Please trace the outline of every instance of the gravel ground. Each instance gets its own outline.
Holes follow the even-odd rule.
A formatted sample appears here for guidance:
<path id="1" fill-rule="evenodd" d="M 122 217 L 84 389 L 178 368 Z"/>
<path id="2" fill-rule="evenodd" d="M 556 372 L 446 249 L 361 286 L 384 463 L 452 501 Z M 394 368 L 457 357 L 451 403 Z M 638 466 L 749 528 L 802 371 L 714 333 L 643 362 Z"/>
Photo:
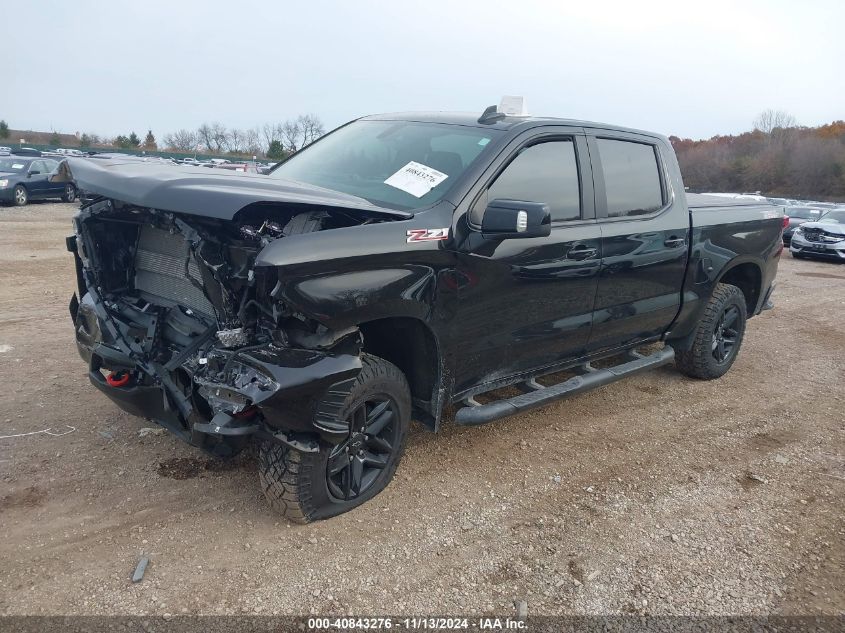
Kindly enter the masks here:
<path id="1" fill-rule="evenodd" d="M 151 424 L 124 414 L 90 386 L 75 348 L 66 305 L 75 285 L 71 256 L 63 249 L 73 205 L 44 203 L 22 208 L 0 208 L 0 421 L 3 436 L 51 428 L 62 436 L 40 434 L 0 440 L 0 614 L 346 614 L 514 614 L 514 600 L 526 600 L 530 614 L 845 614 L 845 524 L 843 520 L 845 403 L 843 397 L 845 266 L 782 257 L 775 309 L 751 320 L 741 354 L 730 374 L 713 383 L 690 380 L 666 368 L 485 427 L 461 428 L 450 424 L 436 436 L 416 426 L 394 483 L 371 503 L 340 517 L 303 528 L 272 514 L 260 494 L 252 455 L 222 465 L 164 433 L 143 430 Z M 132 585 L 129 577 L 142 554 L 151 559 L 144 581 Z"/>

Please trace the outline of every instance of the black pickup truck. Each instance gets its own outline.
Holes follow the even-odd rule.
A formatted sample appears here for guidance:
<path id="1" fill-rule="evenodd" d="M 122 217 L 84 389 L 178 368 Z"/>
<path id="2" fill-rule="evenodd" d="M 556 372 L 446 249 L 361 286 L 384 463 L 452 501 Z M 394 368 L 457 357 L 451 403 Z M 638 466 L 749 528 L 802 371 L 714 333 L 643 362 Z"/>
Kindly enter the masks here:
<path id="1" fill-rule="evenodd" d="M 396 470 L 412 417 L 436 432 L 450 408 L 458 425 L 486 423 L 671 362 L 689 376 L 710 380 L 724 374 L 736 360 L 749 318 L 768 308 L 782 246 L 783 211 L 773 206 L 686 196 L 672 147 L 663 136 L 613 126 L 562 119 L 506 116 L 489 107 L 482 115 L 421 113 L 369 116 L 344 125 L 283 162 L 268 175 L 217 173 L 213 170 L 104 159 L 69 159 L 69 169 L 85 196 L 67 247 L 74 253 L 79 294 L 70 301 L 77 342 L 93 385 L 126 411 L 155 421 L 181 438 L 217 456 L 228 457 L 257 440 L 261 486 L 271 505 L 290 519 L 305 522 L 340 514 L 372 498 L 386 486 Z"/>

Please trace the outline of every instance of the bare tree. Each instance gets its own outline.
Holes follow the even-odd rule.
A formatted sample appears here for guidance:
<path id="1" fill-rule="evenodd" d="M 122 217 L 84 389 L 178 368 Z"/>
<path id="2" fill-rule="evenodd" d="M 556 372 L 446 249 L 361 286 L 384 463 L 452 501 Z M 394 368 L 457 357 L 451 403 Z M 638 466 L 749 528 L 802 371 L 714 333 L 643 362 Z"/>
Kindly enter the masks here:
<path id="1" fill-rule="evenodd" d="M 214 147 L 214 133 L 210 125 L 204 122 L 198 129 L 196 134 L 198 143 L 204 146 L 207 151 L 213 151 Z"/>
<path id="2" fill-rule="evenodd" d="M 291 152 L 295 152 L 309 144 L 324 134 L 324 127 L 318 116 L 310 115 L 301 115 L 294 120 L 288 120 L 278 126 L 280 129 L 280 139 L 286 151 Z"/>
<path id="3" fill-rule="evenodd" d="M 166 147 L 183 152 L 193 152 L 199 143 L 199 138 L 197 134 L 191 131 L 184 129 L 178 131 L 164 136 L 163 140 Z"/>
<path id="4" fill-rule="evenodd" d="M 241 153 L 243 149 L 244 139 L 244 133 L 240 130 L 236 128 L 232 128 L 226 135 L 226 146 L 229 152 L 236 153 Z"/>
<path id="5" fill-rule="evenodd" d="M 289 152 L 296 152 L 300 147 L 301 132 L 299 126 L 295 120 L 288 120 L 283 123 L 279 124 L 280 138 L 285 149 Z"/>
<path id="6" fill-rule="evenodd" d="M 244 149 L 250 154 L 255 156 L 261 154 L 264 150 L 262 146 L 260 130 L 256 126 L 256 128 L 249 129 L 244 132 Z"/>
<path id="7" fill-rule="evenodd" d="M 301 148 L 316 140 L 326 132 L 320 119 L 315 115 L 309 114 L 307 115 L 300 115 L 296 121 L 301 131 L 302 143 Z"/>
<path id="8" fill-rule="evenodd" d="M 264 142 L 264 147 L 266 148 L 270 146 L 273 142 L 281 139 L 281 124 L 274 124 L 266 123 L 261 127 L 261 132 Z"/>
<path id="9" fill-rule="evenodd" d="M 227 144 L 228 136 L 228 132 L 226 126 L 218 122 L 214 122 L 211 126 L 211 132 L 214 151 L 219 154 L 223 152 Z"/>
<path id="10" fill-rule="evenodd" d="M 784 111 L 768 109 L 758 115 L 755 119 L 753 125 L 755 129 L 767 134 L 770 134 L 778 129 L 787 129 L 797 127 L 798 123 L 794 116 Z"/>

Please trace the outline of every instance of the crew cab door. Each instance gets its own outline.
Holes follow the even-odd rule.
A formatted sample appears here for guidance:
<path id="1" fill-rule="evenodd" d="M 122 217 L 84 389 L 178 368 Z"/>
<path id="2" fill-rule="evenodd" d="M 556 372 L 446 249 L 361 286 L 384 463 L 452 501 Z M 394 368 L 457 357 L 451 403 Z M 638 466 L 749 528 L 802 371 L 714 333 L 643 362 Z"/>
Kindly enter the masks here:
<path id="1" fill-rule="evenodd" d="M 687 263 L 689 243 L 689 217 L 684 196 L 674 190 L 681 184 L 673 181 L 671 174 L 678 171 L 673 157 L 658 139 L 642 135 L 613 132 L 588 136 L 596 193 L 597 218 L 601 228 L 602 259 L 595 305 L 593 324 L 588 350 L 593 352 L 627 345 L 635 341 L 654 339 L 662 335 L 679 311 L 682 285 Z"/>
<path id="2" fill-rule="evenodd" d="M 549 126 L 518 136 L 492 163 L 458 209 L 457 234 L 461 236 L 457 250 L 457 271 L 458 299 L 455 344 L 455 393 L 460 393 L 479 384 L 485 384 L 582 355 L 588 343 L 601 254 L 600 234 L 595 218 L 592 180 L 585 136 L 580 128 Z M 483 235 L 481 227 L 487 205 L 494 200 L 518 200 L 549 204 L 552 225 L 548 237 L 502 239 Z"/>

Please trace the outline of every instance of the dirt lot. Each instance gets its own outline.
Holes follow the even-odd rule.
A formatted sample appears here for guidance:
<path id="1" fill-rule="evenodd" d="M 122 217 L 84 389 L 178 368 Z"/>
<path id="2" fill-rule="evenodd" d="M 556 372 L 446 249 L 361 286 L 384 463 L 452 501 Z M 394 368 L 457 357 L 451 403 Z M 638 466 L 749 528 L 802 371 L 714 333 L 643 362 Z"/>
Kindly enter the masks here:
<path id="1" fill-rule="evenodd" d="M 251 456 L 222 465 L 166 434 L 139 432 L 150 423 L 125 415 L 90 386 L 75 348 L 66 305 L 74 287 L 71 258 L 64 247 L 73 205 L 34 204 L 24 210 L 0 207 L 0 435 L 26 433 L 49 428 L 63 436 L 36 435 L 0 440 L 0 614 L 331 613 L 514 613 L 513 600 L 526 600 L 531 614 L 649 613 L 654 614 L 842 614 L 845 610 L 845 486 L 843 368 L 845 356 L 845 266 L 782 258 L 775 309 L 751 321 L 740 358 L 726 378 L 698 383 L 667 368 L 483 428 L 448 427 L 436 436 L 416 427 L 395 481 L 371 503 L 339 518 L 302 528 L 271 514 L 261 496 Z M 128 580 L 142 553 L 152 558 L 143 583 Z"/>

